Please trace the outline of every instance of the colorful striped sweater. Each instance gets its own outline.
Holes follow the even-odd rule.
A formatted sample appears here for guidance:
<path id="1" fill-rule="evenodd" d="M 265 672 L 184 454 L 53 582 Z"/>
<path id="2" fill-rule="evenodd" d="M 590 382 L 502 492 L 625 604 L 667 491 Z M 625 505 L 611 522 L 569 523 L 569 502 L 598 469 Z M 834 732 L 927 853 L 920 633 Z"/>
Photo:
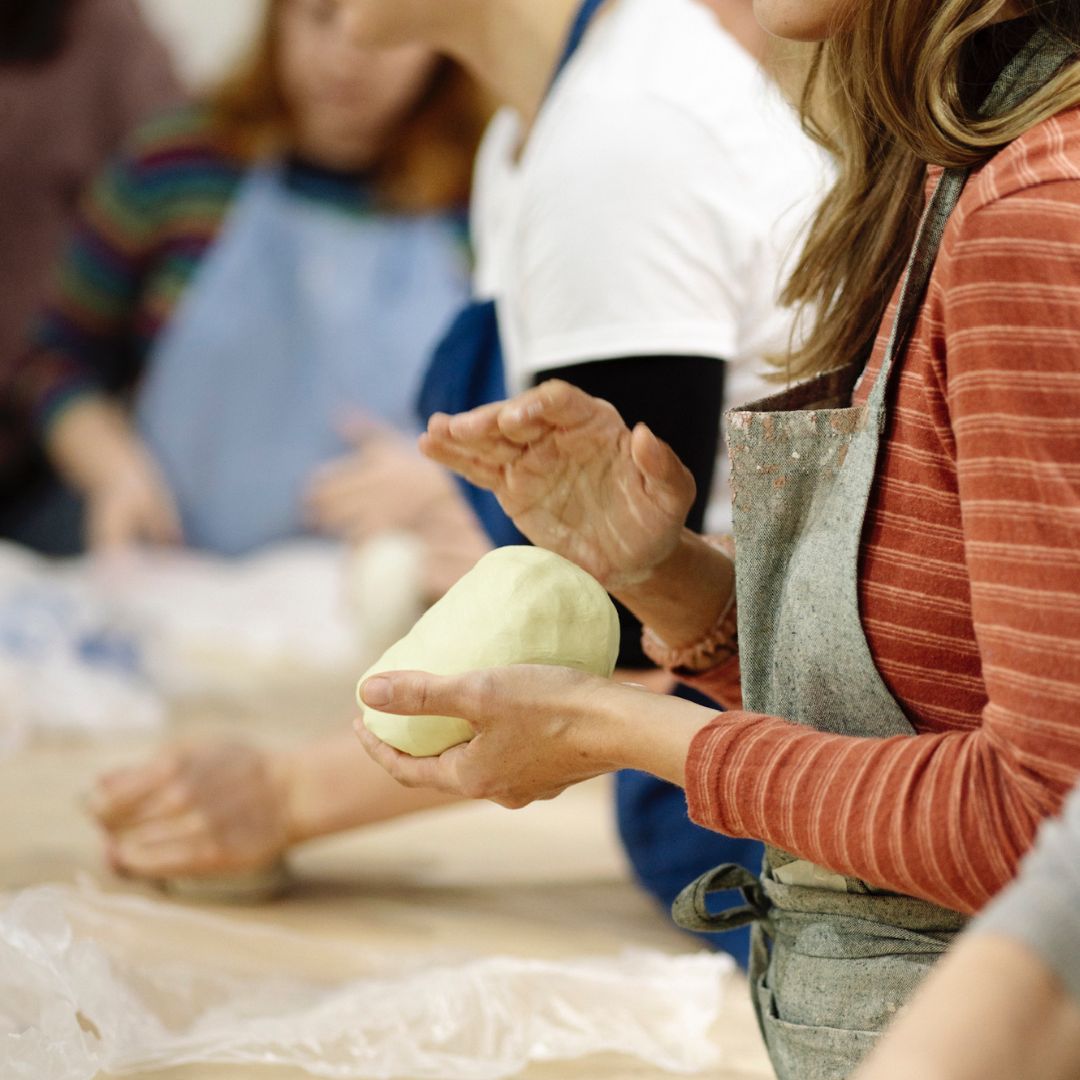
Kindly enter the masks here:
<path id="1" fill-rule="evenodd" d="M 693 819 L 728 834 L 758 838 L 836 871 L 966 912 L 977 910 L 1011 878 L 1043 819 L 1056 812 L 1080 774 L 1080 108 L 1037 126 L 996 156 L 969 182 L 946 233 L 913 342 L 901 368 L 862 545 L 860 604 L 866 636 L 879 671 L 917 730 L 916 737 L 873 740 L 818 733 L 777 718 L 734 712 L 719 716 L 695 738 L 687 763 L 687 795 Z M 701 676 L 697 685 L 739 708 L 731 679 L 737 660 Z M 870 364 L 876 371 L 886 344 L 883 333 Z"/>
<path id="2" fill-rule="evenodd" d="M 104 171 L 85 199 L 78 223 L 56 278 L 50 302 L 37 323 L 30 348 L 17 368 L 12 389 L 14 398 L 39 430 L 45 430 L 67 403 L 88 392 L 126 393 L 134 387 L 152 347 L 221 230 L 249 166 L 226 149 L 207 109 L 191 107 L 158 117 L 138 132 L 128 152 Z M 354 214 L 371 211 L 370 196 L 362 176 L 337 174 L 291 161 L 287 167 L 287 183 L 300 195 Z"/>

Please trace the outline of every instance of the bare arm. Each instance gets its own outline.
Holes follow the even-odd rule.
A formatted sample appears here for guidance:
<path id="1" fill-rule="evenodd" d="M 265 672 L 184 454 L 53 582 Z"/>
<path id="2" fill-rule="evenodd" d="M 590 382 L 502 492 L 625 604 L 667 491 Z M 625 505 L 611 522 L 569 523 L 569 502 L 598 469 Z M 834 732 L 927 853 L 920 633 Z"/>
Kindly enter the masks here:
<path id="1" fill-rule="evenodd" d="M 617 598 L 668 645 L 677 648 L 697 643 L 710 631 L 728 605 L 735 583 L 734 565 L 729 558 L 688 529 L 684 529 L 672 553 L 638 584 L 616 591 Z"/>
<path id="2" fill-rule="evenodd" d="M 1006 936 L 985 934 L 967 937 L 944 959 L 856 1075 L 855 1080 L 1035 1080 L 1073 1080 L 1080 1072 L 1080 1004 L 1067 993 L 1063 984 L 1032 950 Z"/>
<path id="3" fill-rule="evenodd" d="M 285 782 L 285 802 L 288 818 L 287 832 L 290 844 L 462 801 L 458 798 L 429 790 L 409 789 L 401 786 L 371 760 L 350 730 L 311 744 L 278 758 Z"/>
<path id="4" fill-rule="evenodd" d="M 293 751 L 272 753 L 244 743 L 220 742 L 167 749 L 149 761 L 100 777 L 88 807 L 105 831 L 108 859 L 118 870 L 152 879 L 238 873 L 259 870 L 274 864 L 293 845 L 324 835 L 459 801 L 448 795 L 402 788 L 369 759 L 348 731 Z"/>

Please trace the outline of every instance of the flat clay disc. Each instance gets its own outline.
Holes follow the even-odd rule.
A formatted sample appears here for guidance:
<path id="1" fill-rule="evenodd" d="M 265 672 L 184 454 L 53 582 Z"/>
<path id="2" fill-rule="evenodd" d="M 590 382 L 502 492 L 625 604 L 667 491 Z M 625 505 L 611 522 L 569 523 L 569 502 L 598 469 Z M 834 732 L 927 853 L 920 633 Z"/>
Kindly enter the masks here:
<path id="1" fill-rule="evenodd" d="M 175 899 L 203 903 L 238 904 L 251 904 L 269 901 L 283 894 L 289 887 L 291 880 L 285 861 L 281 861 L 266 869 L 240 874 L 172 878 L 162 881 L 163 890 Z"/>

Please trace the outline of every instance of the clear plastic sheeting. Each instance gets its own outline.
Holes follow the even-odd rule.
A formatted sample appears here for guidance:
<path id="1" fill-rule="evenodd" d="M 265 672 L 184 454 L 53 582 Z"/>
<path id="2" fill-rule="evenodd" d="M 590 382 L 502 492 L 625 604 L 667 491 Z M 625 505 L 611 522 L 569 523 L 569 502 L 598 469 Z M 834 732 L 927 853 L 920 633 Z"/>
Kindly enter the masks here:
<path id="1" fill-rule="evenodd" d="M 182 550 L 157 550 L 59 561 L 40 558 L 13 545 L 0 543 L 0 753 L 14 749 L 30 734 L 44 732 L 95 736 L 152 731 L 163 723 L 169 701 L 186 697 L 260 702 L 279 693 L 330 680 L 353 680 L 385 645 L 365 629 L 363 612 L 372 612 L 356 598 L 357 589 L 372 589 L 371 574 L 354 581 L 352 554 L 342 545 L 300 540 L 236 560 Z M 379 575 L 381 609 L 396 610 L 414 602 L 415 583 L 383 558 Z"/>
<path id="2" fill-rule="evenodd" d="M 145 668 L 154 685 L 169 697 L 248 699 L 359 671 L 369 651 L 350 605 L 348 572 L 349 552 L 343 545 L 319 541 L 293 541 L 240 558 L 228 558 L 187 550 L 149 550 L 130 555 L 124 561 L 90 567 L 97 580 L 108 577 L 112 613 L 137 629 Z"/>
<path id="3" fill-rule="evenodd" d="M 109 896 L 88 887 L 47 886 L 9 895 L 0 902 L 0 1072 L 6 1080 L 91 1080 L 100 1071 L 121 1075 L 192 1063 L 285 1065 L 337 1080 L 408 1078 L 412 1080 L 491 1080 L 515 1075 L 531 1062 L 574 1059 L 597 1053 L 627 1054 L 671 1073 L 694 1074 L 718 1065 L 718 1048 L 709 1033 L 721 1010 L 723 976 L 733 968 L 729 958 L 710 954 L 675 956 L 639 951 L 612 958 L 583 958 L 567 961 L 496 957 L 473 959 L 378 957 L 348 941 L 297 934 L 134 897 Z"/>
<path id="4" fill-rule="evenodd" d="M 0 754 L 15 749 L 33 732 L 126 733 L 152 731 L 163 723 L 165 710 L 160 696 L 144 674 L 135 630 L 111 604 L 107 594 L 90 575 L 76 571 L 73 563 L 55 564 L 7 544 L 0 544 Z"/>

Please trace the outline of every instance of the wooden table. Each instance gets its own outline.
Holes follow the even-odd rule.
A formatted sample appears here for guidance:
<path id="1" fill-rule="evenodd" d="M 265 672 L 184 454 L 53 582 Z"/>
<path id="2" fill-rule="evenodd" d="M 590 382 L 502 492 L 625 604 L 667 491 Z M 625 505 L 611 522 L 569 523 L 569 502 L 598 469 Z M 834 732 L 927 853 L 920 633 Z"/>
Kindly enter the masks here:
<path id="1" fill-rule="evenodd" d="M 513 813 L 489 804 L 468 805 L 363 830 L 307 846 L 291 859 L 298 883 L 286 898 L 242 912 L 245 918 L 306 932 L 344 936 L 382 952 L 398 950 L 413 955 L 424 949 L 555 957 L 617 952 L 631 944 L 675 953 L 695 950 L 695 942 L 676 931 L 630 881 L 614 830 L 608 781 L 598 781 L 570 791 L 557 800 Z M 91 744 L 69 740 L 35 744 L 0 763 L 0 819 L 8 824 L 0 834 L 0 890 L 71 880 L 85 872 L 112 890 L 121 886 L 102 868 L 97 834 L 79 809 L 79 800 L 99 771 L 151 751 L 155 740 L 125 739 Z M 181 709 L 169 736 L 195 737 L 224 731 L 281 746 L 340 727 L 349 712 L 337 688 L 299 704 L 278 704 L 254 717 L 241 708 Z M 773 1076 L 758 1035 L 742 976 L 731 976 L 718 1033 L 726 1063 L 714 1080 L 762 1080 Z M 523 1075 L 529 1080 L 644 1080 L 665 1075 L 631 1062 L 593 1057 L 584 1061 L 532 1067 Z M 280 1068 L 186 1067 L 152 1074 L 159 1080 L 296 1080 L 305 1074 Z"/>

